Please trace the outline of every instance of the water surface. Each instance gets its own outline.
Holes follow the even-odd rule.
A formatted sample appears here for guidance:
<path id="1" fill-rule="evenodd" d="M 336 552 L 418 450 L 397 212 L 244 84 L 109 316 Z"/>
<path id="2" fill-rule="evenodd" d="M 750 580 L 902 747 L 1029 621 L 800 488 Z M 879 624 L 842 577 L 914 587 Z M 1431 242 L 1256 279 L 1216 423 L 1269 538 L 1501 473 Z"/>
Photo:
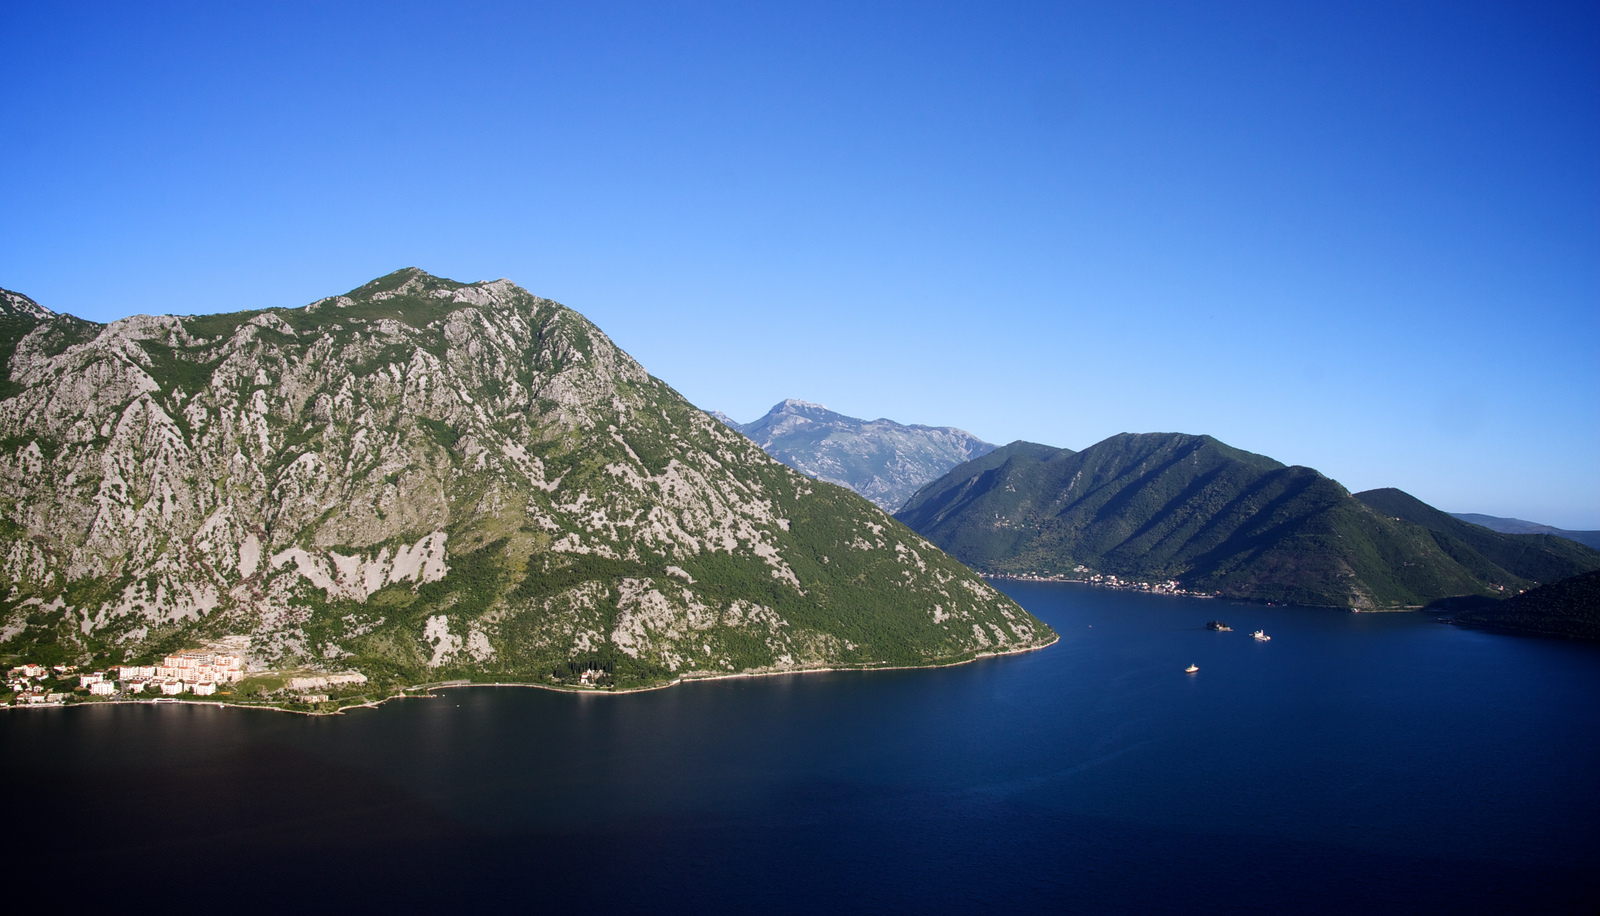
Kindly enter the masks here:
<path id="1" fill-rule="evenodd" d="M 0 761 L 11 824 L 33 839 L 13 845 L 11 900 L 44 894 L 61 905 L 129 905 L 176 886 L 252 911 L 580 906 L 646 911 L 985 911 L 1021 907 L 1141 912 L 1596 911 L 1600 882 L 1600 647 L 1455 629 L 1423 616 L 1268 607 L 1009 581 L 1000 586 L 1063 635 L 1056 647 L 947 669 L 724 680 L 624 696 L 587 696 L 517 688 L 469 688 L 330 718 L 176 705 L 20 710 L 0 715 Z M 1211 617 L 1227 619 L 1235 633 L 1206 632 Z M 1264 644 L 1247 636 L 1260 626 L 1274 637 Z"/>

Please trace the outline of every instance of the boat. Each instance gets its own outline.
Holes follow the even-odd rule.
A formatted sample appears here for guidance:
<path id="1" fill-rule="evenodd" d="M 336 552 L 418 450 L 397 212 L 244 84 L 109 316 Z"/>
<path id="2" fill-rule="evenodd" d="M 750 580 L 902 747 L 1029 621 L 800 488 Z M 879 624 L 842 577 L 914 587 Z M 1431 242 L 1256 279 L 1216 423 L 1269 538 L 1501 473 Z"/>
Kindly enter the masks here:
<path id="1" fill-rule="evenodd" d="M 1251 634 L 1254 639 L 1258 641 L 1268 641 L 1272 638 L 1263 631 L 1258 629 Z"/>
<path id="2" fill-rule="evenodd" d="M 1194 673 L 1199 670 L 1197 665 L 1192 664 L 1185 669 L 1186 673 Z"/>
<path id="3" fill-rule="evenodd" d="M 1221 621 L 1213 620 L 1206 623 L 1206 629 L 1219 632 L 1232 632 L 1232 627 Z"/>

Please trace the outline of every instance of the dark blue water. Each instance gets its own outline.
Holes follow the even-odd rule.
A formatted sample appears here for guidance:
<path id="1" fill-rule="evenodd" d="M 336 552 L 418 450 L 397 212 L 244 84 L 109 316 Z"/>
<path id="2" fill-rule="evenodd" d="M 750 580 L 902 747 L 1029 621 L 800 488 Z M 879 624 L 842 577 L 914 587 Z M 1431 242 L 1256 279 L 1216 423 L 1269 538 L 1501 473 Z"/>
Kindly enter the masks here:
<path id="1" fill-rule="evenodd" d="M 173 888 L 250 912 L 590 907 L 623 912 L 801 912 L 1067 910 L 1090 912 L 1596 912 L 1600 889 L 1600 647 L 1459 630 L 1418 615 L 1366 615 L 1149 596 L 1060 585 L 1006 583 L 1004 589 L 1063 634 L 1060 644 L 1041 652 L 947 669 L 728 680 L 618 697 L 476 687 L 325 719 L 181 705 L 13 711 L 0 716 L 0 769 L 9 827 L 7 897 L 71 906 L 138 906 Z M 1204 631 L 1211 617 L 1227 619 L 1235 633 Z M 1257 626 L 1274 636 L 1264 645 L 1247 636 Z"/>

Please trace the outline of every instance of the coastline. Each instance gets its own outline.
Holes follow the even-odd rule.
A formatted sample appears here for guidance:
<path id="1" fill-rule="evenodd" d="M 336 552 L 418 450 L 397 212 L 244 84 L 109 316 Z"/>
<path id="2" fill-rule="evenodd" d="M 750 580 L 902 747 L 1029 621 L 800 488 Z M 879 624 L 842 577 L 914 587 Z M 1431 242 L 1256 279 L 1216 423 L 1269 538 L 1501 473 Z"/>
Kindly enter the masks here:
<path id="1" fill-rule="evenodd" d="M 989 580 L 997 579 L 1044 584 L 1068 584 L 1122 591 L 1130 591 L 1166 597 L 1184 597 L 1207 600 L 1225 600 L 1272 607 L 1301 607 L 1345 611 L 1353 613 L 1396 613 L 1428 611 L 1428 605 L 1414 605 L 1362 608 L 1346 605 L 1317 605 L 1272 601 L 1252 597 L 1219 593 L 1205 593 L 1142 587 L 1137 584 L 1115 584 L 1084 579 L 1060 578 L 1026 575 L 979 573 L 980 577 Z"/>
<path id="2" fill-rule="evenodd" d="M 374 708 L 394 700 L 437 697 L 436 691 L 473 687 L 499 687 L 532 688 L 588 696 L 617 696 L 663 690 L 683 684 L 735 679 L 852 671 L 900 671 L 947 668 L 970 664 L 986 658 L 998 658 L 1042 650 L 1057 644 L 1061 637 L 1052 630 L 1054 637 L 1047 642 L 1008 650 L 983 652 L 961 660 L 926 665 L 819 667 L 768 671 L 747 671 L 697 676 L 693 674 L 681 675 L 667 682 L 623 689 L 598 689 L 530 682 L 478 682 L 458 680 L 407 686 L 381 698 L 328 710 L 310 710 L 290 709 L 277 705 L 167 698 L 105 700 L 88 702 L 7 706 L 3 709 L 44 709 L 85 708 L 115 705 L 171 705 L 178 704 L 201 707 L 264 710 L 298 715 L 321 716 L 341 715 L 350 710 Z"/>

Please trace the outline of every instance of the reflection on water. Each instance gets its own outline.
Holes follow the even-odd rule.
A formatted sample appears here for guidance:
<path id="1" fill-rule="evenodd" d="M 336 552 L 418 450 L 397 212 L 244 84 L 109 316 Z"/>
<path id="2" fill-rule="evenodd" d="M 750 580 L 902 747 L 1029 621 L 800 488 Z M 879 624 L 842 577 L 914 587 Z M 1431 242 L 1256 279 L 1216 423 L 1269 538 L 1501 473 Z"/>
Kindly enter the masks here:
<path id="1" fill-rule="evenodd" d="M 671 910 L 965 909 L 1013 906 L 1184 912 L 1399 909 L 1490 911 L 1531 904 L 1589 912 L 1600 899 L 1600 651 L 1592 646 L 1461 631 L 1416 615 L 1366 615 L 1109 592 L 1064 585 L 1005 583 L 1004 588 L 1063 635 L 1046 651 L 945 669 L 722 680 L 627 696 L 574 695 L 519 688 L 471 688 L 326 718 L 181 705 L 22 710 L 0 715 L 0 758 L 14 822 L 38 826 L 12 859 L 27 866 L 14 894 L 48 893 L 65 905 L 123 902 L 177 883 L 236 898 L 243 909 L 583 905 Z M 1233 624 L 1233 634 L 1204 630 L 1215 616 Z M 1247 635 L 1260 626 L 1275 638 L 1260 644 Z M 95 881 L 71 879 L 92 861 Z"/>

